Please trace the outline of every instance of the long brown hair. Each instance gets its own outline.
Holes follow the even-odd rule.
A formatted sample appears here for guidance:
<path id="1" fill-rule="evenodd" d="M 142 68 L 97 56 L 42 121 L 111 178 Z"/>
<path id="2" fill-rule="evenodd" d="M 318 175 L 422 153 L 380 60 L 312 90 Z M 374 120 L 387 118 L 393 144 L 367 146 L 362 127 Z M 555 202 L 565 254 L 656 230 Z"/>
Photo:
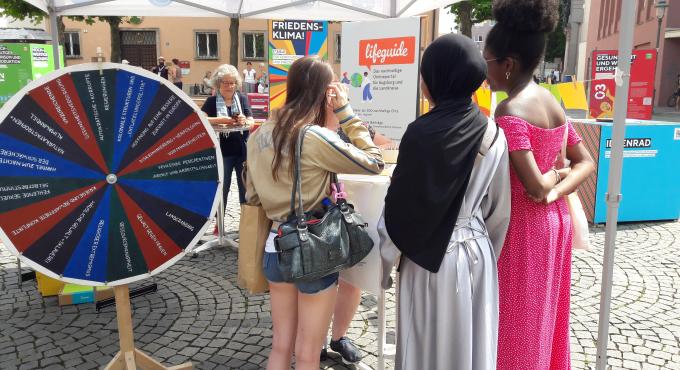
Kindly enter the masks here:
<path id="1" fill-rule="evenodd" d="M 272 133 L 273 143 L 275 152 L 272 164 L 272 173 L 274 180 L 278 180 L 278 171 L 282 165 L 283 159 L 287 155 L 290 176 L 292 177 L 294 172 L 295 143 L 302 125 L 313 124 L 325 127 L 326 107 L 327 103 L 326 92 L 334 76 L 332 68 L 317 56 L 306 56 L 295 61 L 289 69 L 287 81 L 287 95 L 285 105 L 272 113 L 276 123 Z"/>

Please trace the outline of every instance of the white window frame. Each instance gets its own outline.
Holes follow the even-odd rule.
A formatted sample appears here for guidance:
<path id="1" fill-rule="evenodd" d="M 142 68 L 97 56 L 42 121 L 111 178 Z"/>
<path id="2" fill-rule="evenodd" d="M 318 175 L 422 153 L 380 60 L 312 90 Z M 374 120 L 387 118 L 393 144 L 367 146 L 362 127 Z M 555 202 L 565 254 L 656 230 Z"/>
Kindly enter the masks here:
<path id="1" fill-rule="evenodd" d="M 69 30 L 64 32 L 64 57 L 67 59 L 78 59 L 82 58 L 82 46 L 80 34 L 79 30 Z M 72 54 L 73 46 L 73 42 L 72 35 L 77 35 L 79 48 L 80 48 L 80 54 Z M 71 45 L 71 50 L 67 50 L 67 45 Z M 66 43 L 68 39 L 68 44 Z"/>
<path id="2" fill-rule="evenodd" d="M 261 61 L 265 60 L 267 53 L 268 55 L 267 47 L 268 47 L 267 43 L 266 32 L 253 30 L 254 31 L 247 31 L 241 33 L 242 52 L 242 60 L 251 61 Z M 261 35 L 263 39 L 263 45 L 262 56 L 246 56 L 246 41 L 245 39 L 246 35 Z M 253 38 L 253 50 L 257 53 L 256 49 L 255 38 Z"/>
<path id="3" fill-rule="evenodd" d="M 220 44 L 219 35 L 219 31 L 215 30 L 194 30 L 195 50 L 195 58 L 199 60 L 219 60 L 219 54 Z M 206 35 L 206 40 L 207 55 L 200 55 L 199 52 L 200 51 L 199 46 L 199 35 Z M 210 48 L 209 50 L 210 45 L 207 35 L 211 34 L 216 35 L 216 45 L 215 56 L 210 56 Z"/>

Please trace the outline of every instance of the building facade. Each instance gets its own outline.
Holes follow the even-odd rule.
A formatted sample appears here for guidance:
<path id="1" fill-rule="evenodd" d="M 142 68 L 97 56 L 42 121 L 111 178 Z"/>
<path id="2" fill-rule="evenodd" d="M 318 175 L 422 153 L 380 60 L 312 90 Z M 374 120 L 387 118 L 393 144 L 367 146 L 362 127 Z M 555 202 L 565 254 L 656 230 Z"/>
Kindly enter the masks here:
<path id="1" fill-rule="evenodd" d="M 175 17 L 143 17 L 140 24 L 123 23 L 120 27 L 121 45 L 121 59 L 127 59 L 130 63 L 148 69 L 154 66 L 158 57 L 163 56 L 166 61 L 176 58 L 189 63 L 189 72 L 183 77 L 186 92 L 190 92 L 194 84 L 201 84 L 206 73 L 212 71 L 219 65 L 230 62 L 230 19 L 225 17 L 205 18 Z M 105 61 L 111 60 L 110 26 L 106 23 L 97 22 L 92 25 L 65 19 L 65 56 L 67 65 L 96 61 L 97 57 L 97 47 L 101 48 Z M 257 19 L 241 19 L 239 23 L 239 43 L 238 70 L 243 71 L 246 67 L 246 63 L 250 61 L 259 74 L 267 71 L 268 55 L 268 21 Z M 328 60 L 338 76 L 340 72 L 341 51 L 341 22 L 329 22 L 328 39 Z M 421 15 L 421 31 L 422 49 L 431 42 L 437 30 L 439 11 L 435 10 Z"/>
<path id="2" fill-rule="evenodd" d="M 656 16 L 655 0 L 636 0 L 634 40 L 633 49 L 656 49 L 657 32 L 659 32 L 658 56 L 655 83 L 655 106 L 664 106 L 667 99 L 677 88 L 677 77 L 680 73 L 680 18 L 680 1 L 669 1 L 668 7 L 660 25 Z M 590 6 L 589 23 L 585 62 L 582 66 L 586 73 L 586 79 L 590 79 L 590 67 L 593 50 L 618 50 L 622 0 L 592 0 Z"/>
<path id="3" fill-rule="evenodd" d="M 488 34 L 493 27 L 496 21 L 488 20 L 477 24 L 473 24 L 471 31 L 472 38 L 475 43 L 480 51 L 482 51 L 484 47 L 486 40 Z"/>

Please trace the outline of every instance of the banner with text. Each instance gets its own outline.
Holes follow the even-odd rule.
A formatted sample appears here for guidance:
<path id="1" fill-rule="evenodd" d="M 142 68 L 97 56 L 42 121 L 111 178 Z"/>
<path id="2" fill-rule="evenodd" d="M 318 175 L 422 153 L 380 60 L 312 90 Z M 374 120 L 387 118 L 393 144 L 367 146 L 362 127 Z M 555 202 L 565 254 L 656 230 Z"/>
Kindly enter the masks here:
<path id="1" fill-rule="evenodd" d="M 270 110 L 281 107 L 285 103 L 287 74 L 291 64 L 298 59 L 310 55 L 319 55 L 324 61 L 328 59 L 327 43 L 328 27 L 328 21 L 294 20 L 269 20 L 269 65 L 270 87 L 269 91 L 270 99 Z"/>
<path id="2" fill-rule="evenodd" d="M 652 118 L 655 71 L 656 67 L 656 49 L 648 50 L 634 50 L 631 56 L 630 82 L 627 118 L 648 120 Z M 592 57 L 591 72 L 592 80 L 590 85 L 589 104 L 589 114 L 591 118 L 613 118 L 616 84 L 614 78 L 615 71 L 618 64 L 618 50 L 595 50 Z"/>
<path id="3" fill-rule="evenodd" d="M 399 142 L 408 124 L 416 118 L 418 101 L 417 101 L 419 74 L 420 18 L 403 18 L 371 22 L 344 23 L 342 27 L 341 64 L 341 81 L 349 86 L 349 98 L 355 113 L 365 122 L 370 124 L 379 132 L 394 141 Z"/>

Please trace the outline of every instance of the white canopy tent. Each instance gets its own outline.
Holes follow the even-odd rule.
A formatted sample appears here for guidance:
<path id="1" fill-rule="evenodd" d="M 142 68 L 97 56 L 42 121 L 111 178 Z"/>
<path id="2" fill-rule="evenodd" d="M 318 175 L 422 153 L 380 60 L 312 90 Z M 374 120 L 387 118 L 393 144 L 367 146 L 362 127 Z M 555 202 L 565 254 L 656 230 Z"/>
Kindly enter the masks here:
<path id="1" fill-rule="evenodd" d="M 52 30 L 56 29 L 56 17 L 61 15 L 102 16 L 161 16 L 212 17 L 219 16 L 243 18 L 276 19 L 320 19 L 338 21 L 358 21 L 413 16 L 454 3 L 461 0 L 23 0 L 46 12 L 49 16 Z M 616 110 L 613 130 L 611 159 L 607 199 L 607 217 L 598 339 L 597 369 L 605 369 L 607 361 L 606 348 L 607 350 L 615 242 L 620 195 L 628 92 L 630 79 L 630 63 L 620 63 L 617 72 Z M 621 30 L 619 44 L 619 60 L 629 60 L 632 48 L 633 38 L 635 1 L 631 0 L 624 0 L 621 15 Z M 58 37 L 53 37 L 55 61 L 58 67 Z"/>

